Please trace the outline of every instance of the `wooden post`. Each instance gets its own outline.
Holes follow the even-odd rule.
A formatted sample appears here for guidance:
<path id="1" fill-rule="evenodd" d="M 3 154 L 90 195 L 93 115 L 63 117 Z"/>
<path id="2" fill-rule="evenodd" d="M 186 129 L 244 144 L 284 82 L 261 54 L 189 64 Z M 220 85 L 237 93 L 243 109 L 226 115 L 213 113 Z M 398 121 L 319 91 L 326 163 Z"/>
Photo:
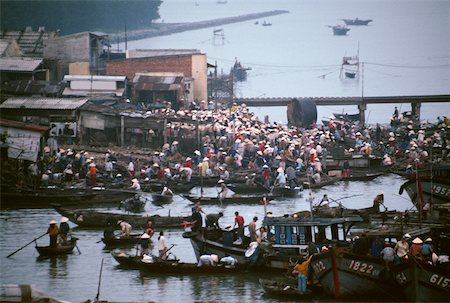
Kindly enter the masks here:
<path id="1" fill-rule="evenodd" d="M 124 146 L 124 135 L 125 131 L 124 120 L 124 116 L 121 116 L 120 118 L 121 123 L 120 138 L 120 145 L 123 146 Z"/>
<path id="2" fill-rule="evenodd" d="M 168 143 L 167 142 L 167 132 L 166 134 L 167 126 L 167 119 L 164 119 L 163 133 L 164 139 L 164 144 Z"/>
<path id="3" fill-rule="evenodd" d="M 331 263 L 333 275 L 333 279 L 334 291 L 335 299 L 339 299 L 340 295 L 340 289 L 339 274 L 337 266 L 336 258 L 336 254 L 333 247 L 330 247 L 329 252 L 331 260 Z"/>

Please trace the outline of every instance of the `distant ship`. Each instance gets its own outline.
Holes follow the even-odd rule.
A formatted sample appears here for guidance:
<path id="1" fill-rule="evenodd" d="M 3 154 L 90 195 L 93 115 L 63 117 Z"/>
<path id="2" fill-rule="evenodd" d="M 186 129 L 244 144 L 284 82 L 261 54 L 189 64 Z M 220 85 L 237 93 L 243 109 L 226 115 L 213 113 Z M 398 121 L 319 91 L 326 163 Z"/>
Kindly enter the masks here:
<path id="1" fill-rule="evenodd" d="M 347 27 L 343 25 L 337 25 L 335 26 L 328 26 L 333 29 L 332 30 L 334 35 L 346 35 L 349 30 L 350 32 L 350 28 Z"/>
<path id="2" fill-rule="evenodd" d="M 347 25 L 351 25 L 349 26 L 356 25 L 369 25 L 367 24 L 371 22 L 374 20 L 370 19 L 364 20 L 356 18 L 357 19 L 342 19 L 345 23 Z"/>
<path id="3" fill-rule="evenodd" d="M 247 80 L 247 71 L 252 69 L 247 67 L 242 66 L 240 62 L 236 59 L 234 66 L 231 69 L 230 73 L 231 73 L 235 81 L 242 82 Z"/>

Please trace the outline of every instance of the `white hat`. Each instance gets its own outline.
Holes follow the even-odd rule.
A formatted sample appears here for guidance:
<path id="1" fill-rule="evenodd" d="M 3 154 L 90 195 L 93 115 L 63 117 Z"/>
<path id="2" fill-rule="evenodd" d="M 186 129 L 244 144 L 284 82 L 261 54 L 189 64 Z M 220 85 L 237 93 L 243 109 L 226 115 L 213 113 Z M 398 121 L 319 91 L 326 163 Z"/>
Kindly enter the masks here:
<path id="1" fill-rule="evenodd" d="M 56 220 L 52 220 L 48 223 L 51 224 L 57 224 L 57 221 Z"/>
<path id="2" fill-rule="evenodd" d="M 69 219 L 68 218 L 63 216 L 60 220 L 61 223 L 64 223 L 69 221 Z"/>
<path id="3" fill-rule="evenodd" d="M 148 239 L 151 237 L 146 233 L 143 234 L 139 237 L 142 239 Z"/>
<path id="4" fill-rule="evenodd" d="M 403 238 L 408 239 L 412 238 L 410 237 L 412 236 L 408 233 L 406 233 L 403 237 Z"/>
<path id="5" fill-rule="evenodd" d="M 213 254 L 212 253 L 211 258 L 214 262 L 219 262 L 219 258 L 218 255 Z"/>
<path id="6" fill-rule="evenodd" d="M 186 161 L 188 161 L 192 160 L 189 156 L 188 158 L 187 156 Z"/>
<path id="7" fill-rule="evenodd" d="M 199 155 L 201 154 L 200 151 L 196 150 L 195 152 L 194 150 L 194 154 Z"/>
<path id="8" fill-rule="evenodd" d="M 414 244 L 422 244 L 423 242 L 420 238 L 416 237 L 412 242 Z"/>
<path id="9" fill-rule="evenodd" d="M 277 172 L 282 173 L 280 172 L 284 172 L 283 168 L 281 167 L 280 166 L 277 170 Z"/>
<path id="10" fill-rule="evenodd" d="M 218 182 L 218 184 L 224 183 L 224 180 L 220 179 Z"/>
<path id="11" fill-rule="evenodd" d="M 264 166 L 263 164 L 263 168 L 269 168 L 269 166 L 265 164 Z"/>
<path id="12" fill-rule="evenodd" d="M 430 238 L 428 238 L 424 241 L 427 242 L 432 242 L 432 239 Z"/>
<path id="13" fill-rule="evenodd" d="M 209 158 L 208 157 L 204 157 L 203 160 L 204 161 L 209 161 Z"/>
<path id="14" fill-rule="evenodd" d="M 135 178 L 131 180 L 133 183 L 139 182 L 137 181 L 139 180 Z"/>
<path id="15" fill-rule="evenodd" d="M 97 165 L 95 163 L 91 163 L 90 162 L 89 167 L 94 167 Z"/>
<path id="16" fill-rule="evenodd" d="M 115 176 L 118 177 L 122 177 L 122 174 L 119 173 Z"/>

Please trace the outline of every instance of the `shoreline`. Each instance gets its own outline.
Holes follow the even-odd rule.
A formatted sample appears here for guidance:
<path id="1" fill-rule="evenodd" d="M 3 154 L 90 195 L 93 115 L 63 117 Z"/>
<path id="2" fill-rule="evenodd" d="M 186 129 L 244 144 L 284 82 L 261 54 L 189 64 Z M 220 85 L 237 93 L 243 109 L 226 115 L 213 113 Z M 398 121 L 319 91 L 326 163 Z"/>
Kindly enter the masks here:
<path id="1" fill-rule="evenodd" d="M 282 14 L 289 13 L 289 11 L 283 10 L 274 10 L 259 13 L 255 13 L 230 17 L 195 22 L 177 23 L 156 23 L 152 24 L 152 28 L 128 31 L 127 30 L 126 36 L 124 32 L 107 34 L 112 41 L 125 42 L 125 35 L 128 41 L 132 41 L 149 38 L 160 36 L 170 35 L 175 33 L 179 33 L 187 31 L 200 29 L 229 24 L 247 21 Z"/>

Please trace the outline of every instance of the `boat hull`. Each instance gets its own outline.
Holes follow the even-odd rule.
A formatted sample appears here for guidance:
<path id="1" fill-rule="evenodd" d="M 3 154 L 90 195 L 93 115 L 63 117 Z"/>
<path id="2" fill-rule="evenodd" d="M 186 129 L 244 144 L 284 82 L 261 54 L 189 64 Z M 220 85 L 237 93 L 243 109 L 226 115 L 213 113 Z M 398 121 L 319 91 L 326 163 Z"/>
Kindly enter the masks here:
<path id="1" fill-rule="evenodd" d="M 125 221 L 132 225 L 134 229 L 141 228 L 145 228 L 148 220 L 152 220 L 155 226 L 159 228 L 179 228 L 181 223 L 192 220 L 190 216 L 147 216 L 101 212 L 89 210 L 74 210 L 62 207 L 61 205 L 53 204 L 54 209 L 63 216 L 67 217 L 72 222 L 76 224 L 80 227 L 91 228 L 104 228 L 108 226 L 108 224 L 114 224 L 119 220 Z"/>
<path id="2" fill-rule="evenodd" d="M 247 269 L 243 266 L 226 266 L 222 265 L 212 266 L 197 266 L 197 263 L 188 263 L 178 262 L 178 260 L 156 260 L 150 263 L 143 262 L 140 257 L 132 256 L 119 252 L 112 252 L 111 254 L 120 265 L 129 269 L 133 269 L 142 270 L 148 273 L 161 274 L 180 275 L 207 274 L 205 275 L 218 274 L 236 274 Z"/>
<path id="3" fill-rule="evenodd" d="M 335 257 L 336 268 L 333 267 L 332 251 L 314 256 L 310 264 L 313 271 L 314 278 L 319 281 L 323 289 L 327 294 L 336 298 L 366 298 L 372 295 L 381 296 L 388 298 L 396 297 L 397 292 L 393 291 L 395 287 L 393 280 L 380 259 L 347 254 Z"/>
<path id="4" fill-rule="evenodd" d="M 72 253 L 74 248 L 75 248 L 77 240 L 76 238 L 72 238 L 72 240 L 67 244 L 69 245 L 59 245 L 55 247 L 45 246 L 38 246 L 36 245 L 35 247 L 38 252 L 40 256 L 49 256 L 66 255 Z"/>
<path id="5" fill-rule="evenodd" d="M 448 268 L 440 270 L 432 265 L 420 264 L 415 260 L 394 268 L 395 274 L 395 278 L 398 284 L 403 290 L 409 301 L 416 302 L 448 302 L 450 295 L 450 276 Z"/>

